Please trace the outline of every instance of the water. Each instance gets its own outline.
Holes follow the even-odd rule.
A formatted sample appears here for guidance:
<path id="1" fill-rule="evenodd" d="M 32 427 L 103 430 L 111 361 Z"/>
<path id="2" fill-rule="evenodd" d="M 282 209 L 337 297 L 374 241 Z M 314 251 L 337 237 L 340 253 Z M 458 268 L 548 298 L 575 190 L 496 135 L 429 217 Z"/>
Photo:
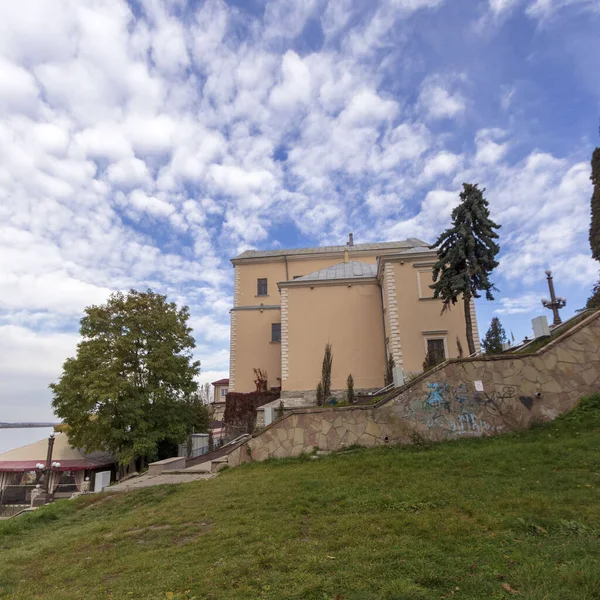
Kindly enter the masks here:
<path id="1" fill-rule="evenodd" d="M 0 429 L 0 454 L 19 447 L 24 446 L 42 439 L 47 439 L 52 431 L 52 427 L 39 427 L 37 428 L 27 428 L 19 429 L 15 428 L 5 429 Z"/>

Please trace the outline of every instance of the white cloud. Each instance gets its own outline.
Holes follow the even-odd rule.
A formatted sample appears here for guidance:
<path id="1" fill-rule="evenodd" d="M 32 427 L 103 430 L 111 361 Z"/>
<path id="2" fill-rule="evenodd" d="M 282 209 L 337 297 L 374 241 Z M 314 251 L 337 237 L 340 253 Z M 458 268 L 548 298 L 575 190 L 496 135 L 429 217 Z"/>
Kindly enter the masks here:
<path id="1" fill-rule="evenodd" d="M 443 151 L 430 158 L 424 167 L 422 176 L 425 181 L 429 181 L 439 176 L 448 176 L 455 172 L 459 167 L 462 161 L 462 157 L 447 151 Z"/>
<path id="2" fill-rule="evenodd" d="M 295 107 L 299 104 L 304 104 L 308 102 L 311 92 L 311 82 L 310 71 L 299 56 L 294 51 L 289 51 L 283 56 L 282 63 L 282 74 L 283 78 L 282 82 L 271 90 L 270 102 L 276 109 L 283 110 L 289 110 Z"/>
<path id="3" fill-rule="evenodd" d="M 562 9 L 569 8 L 577 9 L 586 12 L 586 11 L 600 13 L 600 6 L 596 0 L 533 0 L 526 9 L 527 14 L 532 17 L 539 19 L 547 18 Z"/>
<path id="4" fill-rule="evenodd" d="M 543 309 L 541 302 L 541 300 L 544 296 L 534 292 L 530 292 L 517 297 L 506 297 L 496 300 L 501 304 L 501 308 L 494 310 L 495 313 L 500 314 L 522 314 L 541 313 Z"/>
<path id="5" fill-rule="evenodd" d="M 144 212 L 157 217 L 168 217 L 175 211 L 174 207 L 167 201 L 158 197 L 148 195 L 141 190 L 137 189 L 130 193 L 128 206 L 137 211 Z"/>
<path id="6" fill-rule="evenodd" d="M 513 10 L 522 0 L 489 0 L 489 8 L 492 13 L 496 16 L 502 15 L 507 13 Z"/>
<path id="7" fill-rule="evenodd" d="M 34 77 L 25 69 L 7 60 L 0 57 L 0 114 L 11 111 L 28 112 L 35 106 L 38 95 L 38 88 Z"/>
<path id="8" fill-rule="evenodd" d="M 495 130 L 481 130 L 477 132 L 475 139 L 476 147 L 476 152 L 475 161 L 481 164 L 493 165 L 500 161 L 505 155 L 508 150 L 508 143 L 498 143 L 496 139 L 502 138 L 506 135 L 503 131 Z"/>
<path id="9" fill-rule="evenodd" d="M 122 160 L 110 165 L 107 170 L 107 175 L 109 182 L 118 187 L 127 189 L 141 186 L 149 181 L 149 174 L 147 166 L 145 162 L 134 157 Z"/>
<path id="10" fill-rule="evenodd" d="M 419 99 L 419 104 L 421 108 L 430 119 L 436 119 L 453 118 L 462 114 L 466 108 L 466 102 L 460 92 L 453 92 L 448 89 L 446 84 L 438 80 L 438 78 L 430 78 L 423 83 Z"/>
<path id="11" fill-rule="evenodd" d="M 506 130 L 482 129 L 474 85 L 466 75 L 431 70 L 426 55 L 415 46 L 411 17 L 442 7 L 441 0 L 382 0 L 369 6 L 343 1 L 267 2 L 262 16 L 219 0 L 185 4 L 150 1 L 133 10 L 122 0 L 91 3 L 63 0 L 49 7 L 48 2 L 25 0 L 21 4 L 0 3 L 0 97 L 0 323 L 26 332 L 22 347 L 10 336 L 31 375 L 20 378 L 39 386 L 31 389 L 13 378 L 12 394 L 42 399 L 46 411 L 49 370 L 38 361 L 37 347 L 45 351 L 54 339 L 57 365 L 72 351 L 55 330 L 75 330 L 83 306 L 104 301 L 112 290 L 153 287 L 191 308 L 203 368 L 216 379 L 226 374 L 228 323 L 232 286 L 229 257 L 242 248 L 287 244 L 283 231 L 294 228 L 313 243 L 338 243 L 352 229 L 358 241 L 418 237 L 432 242 L 451 217 L 463 181 L 479 181 L 487 190 L 494 217 L 502 224 L 502 260 L 498 275 L 518 285 L 539 279 L 539 269 L 550 265 L 565 284 L 582 286 L 594 272 L 582 246 L 589 217 L 589 166 L 576 157 L 535 148 L 501 116 L 498 121 Z M 499 93 L 498 101 L 508 113 L 520 96 L 518 88 Z M 529 2 L 531 16 L 575 2 Z M 325 39 L 297 39 L 304 29 L 318 32 L 319 20 Z M 490 9 L 509 15 L 511 2 L 492 2 Z M 419 83 L 420 73 L 434 73 Z"/>

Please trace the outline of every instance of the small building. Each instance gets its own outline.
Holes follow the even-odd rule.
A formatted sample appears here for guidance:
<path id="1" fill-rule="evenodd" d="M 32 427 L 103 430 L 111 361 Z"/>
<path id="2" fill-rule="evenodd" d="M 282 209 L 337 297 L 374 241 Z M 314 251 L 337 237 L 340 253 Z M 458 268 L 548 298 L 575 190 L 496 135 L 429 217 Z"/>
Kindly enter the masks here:
<path id="1" fill-rule="evenodd" d="M 229 390 L 229 380 L 227 377 L 211 383 L 213 387 L 213 401 L 212 405 L 213 411 L 213 421 L 222 421 L 224 414 L 227 394 Z"/>
<path id="2" fill-rule="evenodd" d="M 52 454 L 52 469 L 47 473 L 45 468 L 50 440 L 46 439 L 0 454 L 0 508 L 9 505 L 27 505 L 31 503 L 33 491 L 44 486 L 45 477 L 49 477 L 48 490 L 53 498 L 67 498 L 79 491 L 94 491 L 95 474 L 99 472 L 111 472 L 110 480 L 114 480 L 116 462 L 113 456 L 104 452 L 85 453 L 81 450 L 70 447 L 67 433 L 56 433 L 54 439 Z"/>
<path id="3" fill-rule="evenodd" d="M 268 374 L 268 388 L 281 388 L 282 397 L 314 402 L 314 391 L 320 378 L 324 350 L 327 343 L 332 344 L 333 362 L 331 385 L 332 392 L 344 393 L 348 375 L 352 373 L 356 392 L 371 392 L 383 388 L 388 358 L 393 358 L 395 364 L 407 377 L 421 372 L 426 353 L 438 362 L 467 353 L 466 328 L 462 303 L 442 314 L 442 300 L 432 298 L 432 269 L 438 255 L 424 242 L 415 238 L 394 242 L 354 244 L 351 234 L 346 245 L 299 249 L 247 250 L 231 261 L 234 267 L 234 305 L 231 310 L 231 330 L 229 391 L 250 392 L 254 390 L 254 368 L 260 368 Z M 472 302 L 471 312 L 476 350 L 479 346 L 475 308 Z"/>

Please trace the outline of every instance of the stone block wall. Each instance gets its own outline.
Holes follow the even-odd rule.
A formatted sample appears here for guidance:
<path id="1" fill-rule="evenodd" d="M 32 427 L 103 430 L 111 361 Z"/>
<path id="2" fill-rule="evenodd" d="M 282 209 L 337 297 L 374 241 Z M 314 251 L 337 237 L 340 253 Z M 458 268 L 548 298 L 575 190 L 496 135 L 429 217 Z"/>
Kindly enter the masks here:
<path id="1" fill-rule="evenodd" d="M 414 380 L 399 390 L 398 395 L 381 405 L 337 408 L 307 408 L 294 410 L 254 436 L 230 455 L 229 464 L 233 466 L 245 461 L 298 455 L 315 449 L 336 450 L 355 444 L 370 446 L 392 443 L 409 443 L 418 439 L 438 440 L 494 434 L 526 427 L 536 420 L 549 420 L 574 407 L 582 396 L 600 392 L 600 312 L 596 312 L 534 354 L 514 354 L 448 361 Z"/>

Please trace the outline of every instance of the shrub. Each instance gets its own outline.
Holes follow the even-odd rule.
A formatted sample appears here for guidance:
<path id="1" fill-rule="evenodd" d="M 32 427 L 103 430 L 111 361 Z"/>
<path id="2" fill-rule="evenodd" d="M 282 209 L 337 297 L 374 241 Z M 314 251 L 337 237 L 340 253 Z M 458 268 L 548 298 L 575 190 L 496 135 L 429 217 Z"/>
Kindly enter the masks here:
<path id="1" fill-rule="evenodd" d="M 234 392 L 229 392 L 226 397 L 226 402 L 224 416 L 225 428 L 228 435 L 235 436 L 245 433 L 253 433 L 256 421 L 256 409 L 261 406 L 278 399 L 281 396 L 279 392 L 269 391 L 242 393 Z"/>
<path id="2" fill-rule="evenodd" d="M 444 361 L 434 354 L 427 352 L 425 359 L 423 363 L 423 371 L 425 372 L 433 368 Z"/>
<path id="3" fill-rule="evenodd" d="M 268 379 L 267 372 L 262 370 L 261 368 L 254 368 L 255 381 L 254 381 L 256 388 L 256 392 L 267 392 Z"/>

